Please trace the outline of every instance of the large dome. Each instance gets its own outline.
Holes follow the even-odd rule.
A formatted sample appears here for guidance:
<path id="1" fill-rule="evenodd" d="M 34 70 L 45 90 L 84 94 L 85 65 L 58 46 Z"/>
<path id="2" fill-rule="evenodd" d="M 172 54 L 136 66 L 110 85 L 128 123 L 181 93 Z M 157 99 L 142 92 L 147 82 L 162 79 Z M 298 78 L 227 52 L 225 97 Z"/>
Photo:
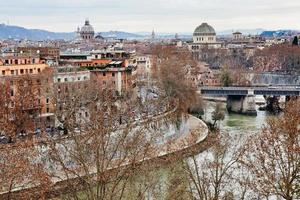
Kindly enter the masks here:
<path id="1" fill-rule="evenodd" d="M 193 35 L 196 36 L 201 36 L 216 35 L 216 33 L 213 27 L 209 25 L 206 23 L 202 23 L 201 25 L 196 28 Z"/>
<path id="2" fill-rule="evenodd" d="M 90 24 L 88 20 L 87 21 L 86 19 L 85 24 L 81 29 L 80 32 L 83 33 L 94 33 L 94 29 Z"/>

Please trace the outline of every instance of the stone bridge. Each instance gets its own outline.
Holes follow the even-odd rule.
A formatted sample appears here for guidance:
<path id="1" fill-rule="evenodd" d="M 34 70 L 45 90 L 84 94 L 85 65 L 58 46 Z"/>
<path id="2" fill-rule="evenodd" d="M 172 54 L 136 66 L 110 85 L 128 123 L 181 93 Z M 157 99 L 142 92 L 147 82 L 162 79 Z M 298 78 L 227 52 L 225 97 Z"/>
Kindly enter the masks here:
<path id="1" fill-rule="evenodd" d="M 227 107 L 228 111 L 244 114 L 253 115 L 258 115 L 255 107 L 255 95 L 271 96 L 275 97 L 286 96 L 288 100 L 291 97 L 300 97 L 300 86 L 271 86 L 269 87 L 203 87 L 199 90 L 202 96 L 227 96 Z"/>

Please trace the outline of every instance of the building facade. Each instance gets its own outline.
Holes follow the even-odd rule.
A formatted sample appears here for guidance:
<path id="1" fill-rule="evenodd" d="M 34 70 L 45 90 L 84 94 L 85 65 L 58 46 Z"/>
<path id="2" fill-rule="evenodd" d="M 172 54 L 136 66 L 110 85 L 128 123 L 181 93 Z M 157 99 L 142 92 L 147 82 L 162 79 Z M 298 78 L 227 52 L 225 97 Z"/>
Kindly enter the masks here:
<path id="1" fill-rule="evenodd" d="M 86 94 L 85 91 L 91 85 L 90 78 L 90 71 L 86 70 L 81 70 L 80 68 L 72 67 L 58 67 L 53 77 L 55 93 L 56 105 L 56 127 L 63 123 L 70 112 L 71 109 L 74 109 L 75 115 L 75 122 L 79 124 L 86 123 L 90 120 L 90 114 L 89 110 L 85 105 L 85 100 L 82 94 Z M 76 107 L 71 108 L 73 99 L 76 99 L 79 106 L 74 106 Z"/>
<path id="2" fill-rule="evenodd" d="M 193 34 L 193 43 L 189 45 L 190 50 L 195 51 L 201 50 L 203 48 L 221 48 L 221 43 L 217 42 L 216 33 L 213 27 L 206 23 L 202 23 L 201 25 L 196 28 Z"/>
<path id="3" fill-rule="evenodd" d="M 16 113 L 22 113 L 22 116 L 26 114 L 31 117 L 35 124 L 29 128 L 31 130 L 21 130 L 27 132 L 33 132 L 37 129 L 45 128 L 46 127 L 50 127 L 54 125 L 54 108 L 52 100 L 52 89 L 53 84 L 52 79 L 52 68 L 45 64 L 22 64 L 25 62 L 20 62 L 19 64 L 7 64 L 0 66 L 0 81 L 1 85 L 6 87 L 8 93 L 10 98 L 8 99 L 10 106 L 11 110 Z M 22 60 L 31 60 L 31 58 L 22 58 Z M 12 62 L 17 63 L 17 61 Z"/>
<path id="4" fill-rule="evenodd" d="M 60 57 L 60 49 L 56 47 L 39 47 L 30 46 L 26 47 L 17 47 L 17 52 L 20 52 L 32 55 L 32 54 L 36 54 L 39 55 L 41 61 L 48 64 L 49 65 L 57 65 Z"/>

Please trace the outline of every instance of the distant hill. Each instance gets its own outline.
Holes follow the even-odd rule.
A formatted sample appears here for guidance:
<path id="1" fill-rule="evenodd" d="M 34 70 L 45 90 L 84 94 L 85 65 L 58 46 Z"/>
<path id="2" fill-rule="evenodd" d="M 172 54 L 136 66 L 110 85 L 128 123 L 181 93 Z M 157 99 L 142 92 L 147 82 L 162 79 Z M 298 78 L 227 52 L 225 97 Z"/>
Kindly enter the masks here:
<path id="1" fill-rule="evenodd" d="M 75 32 L 52 32 L 44 30 L 36 29 L 27 29 L 23 27 L 6 25 L 4 24 L 0 24 L 0 39 L 10 39 L 8 38 L 16 39 L 20 39 L 39 40 L 43 40 L 48 39 L 52 40 L 61 39 L 69 40 L 75 38 L 76 34 Z M 111 31 L 107 32 L 101 32 L 100 34 L 104 37 L 114 37 L 120 39 L 141 38 L 145 37 L 142 35 L 119 31 Z"/>
<path id="2" fill-rule="evenodd" d="M 16 26 L 11 26 L 3 24 L 0 24 L 0 38 L 3 39 L 13 38 L 14 39 L 22 39 L 39 40 L 50 39 L 54 40 L 57 39 L 70 39 L 75 37 L 75 32 L 67 33 L 59 33 L 53 32 L 37 29 L 27 29 L 22 27 Z"/>
<path id="3" fill-rule="evenodd" d="M 266 37 L 279 37 L 292 36 L 298 33 L 298 31 L 292 30 L 279 30 L 275 31 L 265 31 L 261 33 L 261 36 Z"/>
<path id="4" fill-rule="evenodd" d="M 265 29 L 261 29 L 260 28 L 256 29 L 247 29 L 229 30 L 217 31 L 217 35 L 226 37 L 227 36 L 231 36 L 233 32 L 238 31 L 244 34 L 245 35 L 258 35 L 265 31 Z M 171 39 L 175 37 L 175 33 L 156 33 L 156 37 L 159 38 L 166 38 Z M 190 39 L 192 38 L 193 34 L 193 32 L 184 32 L 180 33 L 179 31 L 178 36 L 179 34 L 179 38 Z M 136 32 L 136 34 L 142 35 L 144 36 L 148 36 L 148 38 L 151 34 L 151 32 Z"/>
<path id="5" fill-rule="evenodd" d="M 15 26 L 0 24 L 0 39 L 6 39 L 10 38 L 15 39 L 43 40 L 48 39 L 52 40 L 61 39 L 69 40 L 75 38 L 76 34 L 75 32 L 53 32 L 44 30 L 36 29 L 27 29 L 19 26 Z M 298 31 L 289 30 L 267 31 L 263 29 L 237 29 L 245 35 L 260 35 L 266 37 L 273 37 L 286 36 L 291 35 L 296 33 Z M 112 37 L 120 39 L 142 39 L 149 38 L 152 32 L 140 32 L 132 33 L 121 31 L 109 31 L 107 32 L 103 32 L 99 33 L 103 37 Z M 156 38 L 167 39 L 171 39 L 175 38 L 175 33 L 156 33 Z M 179 33 L 179 38 L 186 39 L 192 39 L 192 32 L 185 32 L 183 33 Z M 231 30 L 227 30 L 223 31 L 218 31 L 217 34 L 219 36 L 229 36 L 235 31 Z"/>
<path id="6" fill-rule="evenodd" d="M 99 33 L 101 36 L 105 38 L 106 37 L 112 37 L 120 39 L 135 39 L 144 38 L 144 36 L 142 35 L 137 34 L 133 33 L 126 32 L 120 31 L 110 31 L 106 32 L 101 32 Z"/>
<path id="7" fill-rule="evenodd" d="M 219 31 L 218 30 L 217 35 L 221 36 L 225 36 L 232 35 L 232 33 L 238 31 L 242 33 L 244 34 L 242 35 L 260 35 L 263 31 L 264 33 L 265 29 L 257 28 L 259 29 L 241 29 L 229 30 Z"/>

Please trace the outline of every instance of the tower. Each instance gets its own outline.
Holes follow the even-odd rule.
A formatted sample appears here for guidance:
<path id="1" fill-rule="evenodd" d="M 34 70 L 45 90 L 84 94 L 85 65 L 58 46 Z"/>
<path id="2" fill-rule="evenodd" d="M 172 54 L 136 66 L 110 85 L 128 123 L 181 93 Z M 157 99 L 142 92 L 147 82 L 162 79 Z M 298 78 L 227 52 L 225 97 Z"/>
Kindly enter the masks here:
<path id="1" fill-rule="evenodd" d="M 155 35 L 154 28 L 151 35 L 151 39 L 154 40 L 155 39 Z"/>

